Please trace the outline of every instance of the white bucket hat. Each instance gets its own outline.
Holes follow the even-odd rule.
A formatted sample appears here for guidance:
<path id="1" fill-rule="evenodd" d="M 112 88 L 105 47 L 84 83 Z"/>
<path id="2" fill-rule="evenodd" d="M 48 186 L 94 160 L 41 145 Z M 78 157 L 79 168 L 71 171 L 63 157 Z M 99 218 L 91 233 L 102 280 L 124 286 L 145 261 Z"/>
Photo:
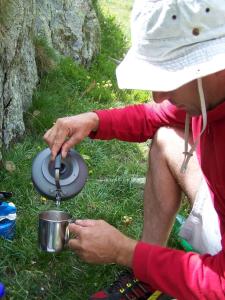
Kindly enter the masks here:
<path id="1" fill-rule="evenodd" d="M 225 69 L 225 0 L 136 0 L 133 7 L 131 28 L 132 36 L 132 46 L 123 61 L 117 68 L 117 79 L 119 87 L 125 89 L 136 89 L 158 91 L 168 91 L 173 90 L 193 80 L 216 72 Z"/>

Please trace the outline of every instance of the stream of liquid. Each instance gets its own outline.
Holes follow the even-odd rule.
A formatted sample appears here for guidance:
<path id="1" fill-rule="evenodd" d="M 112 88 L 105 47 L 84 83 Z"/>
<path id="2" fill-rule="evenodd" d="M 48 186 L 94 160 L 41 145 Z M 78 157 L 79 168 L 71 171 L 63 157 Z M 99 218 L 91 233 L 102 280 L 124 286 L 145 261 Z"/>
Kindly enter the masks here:
<path id="1" fill-rule="evenodd" d="M 56 202 L 56 207 L 59 208 L 61 203 L 61 201 L 57 200 L 56 200 L 55 204 Z"/>
<path id="2" fill-rule="evenodd" d="M 56 199 L 55 203 L 57 208 L 59 208 L 61 203 L 61 196 L 60 192 L 57 192 L 56 195 Z"/>

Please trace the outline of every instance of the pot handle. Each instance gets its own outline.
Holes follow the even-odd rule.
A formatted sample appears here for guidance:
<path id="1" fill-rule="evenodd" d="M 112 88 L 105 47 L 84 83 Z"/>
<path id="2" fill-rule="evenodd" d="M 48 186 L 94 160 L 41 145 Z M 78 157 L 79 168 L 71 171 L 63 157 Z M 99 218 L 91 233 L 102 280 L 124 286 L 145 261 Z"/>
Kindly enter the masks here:
<path id="1" fill-rule="evenodd" d="M 56 190 L 56 194 L 55 199 L 56 197 L 56 202 L 59 206 L 60 205 L 61 197 L 61 191 L 62 193 L 61 189 L 60 180 L 59 182 L 60 178 L 60 172 L 62 157 L 61 152 L 61 148 L 57 155 L 55 159 L 55 180 Z"/>
<path id="2" fill-rule="evenodd" d="M 57 155 L 55 159 L 55 181 L 56 187 L 58 191 L 61 191 L 60 180 L 60 171 L 62 158 L 61 153 L 61 149 L 60 151 Z"/>
<path id="3" fill-rule="evenodd" d="M 61 167 L 61 161 L 62 159 L 61 150 L 60 150 L 57 155 L 55 159 L 55 169 L 60 169 Z"/>
<path id="4" fill-rule="evenodd" d="M 69 223 L 66 228 L 65 235 L 65 243 L 67 244 L 69 240 L 69 234 L 70 236 L 69 228 L 69 224 L 75 223 L 76 219 L 69 219 L 68 222 Z"/>

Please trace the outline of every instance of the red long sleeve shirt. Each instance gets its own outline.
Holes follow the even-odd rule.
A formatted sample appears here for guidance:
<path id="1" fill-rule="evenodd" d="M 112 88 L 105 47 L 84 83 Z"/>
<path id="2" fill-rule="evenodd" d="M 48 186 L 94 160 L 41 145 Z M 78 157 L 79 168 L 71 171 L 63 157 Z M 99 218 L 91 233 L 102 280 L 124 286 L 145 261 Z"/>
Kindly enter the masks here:
<path id="1" fill-rule="evenodd" d="M 136 246 L 133 259 L 133 269 L 136 277 L 143 281 L 148 283 L 152 288 L 160 290 L 180 300 L 193 300 L 197 299 L 218 300 L 225 299 L 225 187 L 225 141 L 223 136 L 225 133 L 225 103 L 223 103 L 207 113 L 208 122 L 207 127 L 203 134 L 197 148 L 197 153 L 198 159 L 210 189 L 213 202 L 219 217 L 222 240 L 222 250 L 217 254 L 213 256 L 208 254 L 202 255 L 149 244 L 140 241 Z M 185 120 L 185 112 L 177 108 L 165 100 L 162 104 L 148 104 L 129 106 L 124 108 L 107 110 L 96 111 L 100 120 L 98 132 L 89 135 L 93 138 L 103 139 L 107 140 L 115 138 L 123 141 L 142 142 L 153 137 L 158 128 L 162 126 L 177 126 L 183 128 Z M 201 130 L 202 122 L 202 116 L 192 117 L 192 132 L 194 140 L 198 136 Z"/>

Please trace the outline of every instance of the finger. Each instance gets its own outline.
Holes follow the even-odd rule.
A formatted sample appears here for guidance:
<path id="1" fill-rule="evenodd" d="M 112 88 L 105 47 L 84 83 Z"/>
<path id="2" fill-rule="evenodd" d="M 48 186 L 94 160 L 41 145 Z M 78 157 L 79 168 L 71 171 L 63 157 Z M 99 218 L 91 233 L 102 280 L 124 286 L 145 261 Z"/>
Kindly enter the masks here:
<path id="1" fill-rule="evenodd" d="M 58 153 L 58 147 L 62 146 L 61 145 L 61 142 L 58 142 L 58 134 L 56 130 L 52 128 L 47 131 L 43 137 L 44 140 L 48 145 L 51 150 L 52 155 L 52 159 L 54 159 L 56 154 Z"/>
<path id="2" fill-rule="evenodd" d="M 48 136 L 50 129 L 47 131 L 46 131 L 43 137 L 44 141 L 46 141 L 47 143 L 48 139 Z"/>
<path id="3" fill-rule="evenodd" d="M 97 221 L 95 220 L 85 219 L 87 220 L 76 220 L 75 223 L 80 226 L 85 227 L 95 226 Z"/>
<path id="4" fill-rule="evenodd" d="M 59 132 L 55 138 L 54 144 L 52 145 L 51 152 L 51 159 L 54 160 L 56 156 L 59 152 L 60 150 L 63 146 L 65 139 L 65 135 L 64 135 Z M 65 158 L 64 156 L 63 158 Z"/>
<path id="5" fill-rule="evenodd" d="M 51 160 L 54 161 L 56 157 L 59 152 L 59 151 L 61 148 L 62 144 L 60 143 L 56 143 L 56 141 L 52 147 L 51 152 Z"/>
<path id="6" fill-rule="evenodd" d="M 73 146 L 78 144 L 80 143 L 82 139 L 77 137 L 75 134 L 66 141 L 64 143 L 62 147 L 62 157 L 64 158 L 66 157 L 68 152 Z"/>
<path id="7" fill-rule="evenodd" d="M 62 146 L 61 150 L 62 158 L 65 159 L 69 151 L 69 150 L 73 147 L 69 145 L 68 141 L 66 141 Z"/>
<path id="8" fill-rule="evenodd" d="M 51 134 L 49 133 L 51 133 L 51 129 L 50 129 L 44 134 L 43 139 L 50 147 L 51 143 L 51 137 L 50 139 Z"/>
<path id="9" fill-rule="evenodd" d="M 70 239 L 68 242 L 68 247 L 73 250 L 78 252 L 80 249 L 80 244 L 79 240 L 75 239 Z"/>
<path id="10" fill-rule="evenodd" d="M 81 233 L 82 229 L 82 228 L 81 226 L 74 223 L 70 224 L 69 225 L 69 232 L 73 234 L 77 237 L 79 237 Z"/>

